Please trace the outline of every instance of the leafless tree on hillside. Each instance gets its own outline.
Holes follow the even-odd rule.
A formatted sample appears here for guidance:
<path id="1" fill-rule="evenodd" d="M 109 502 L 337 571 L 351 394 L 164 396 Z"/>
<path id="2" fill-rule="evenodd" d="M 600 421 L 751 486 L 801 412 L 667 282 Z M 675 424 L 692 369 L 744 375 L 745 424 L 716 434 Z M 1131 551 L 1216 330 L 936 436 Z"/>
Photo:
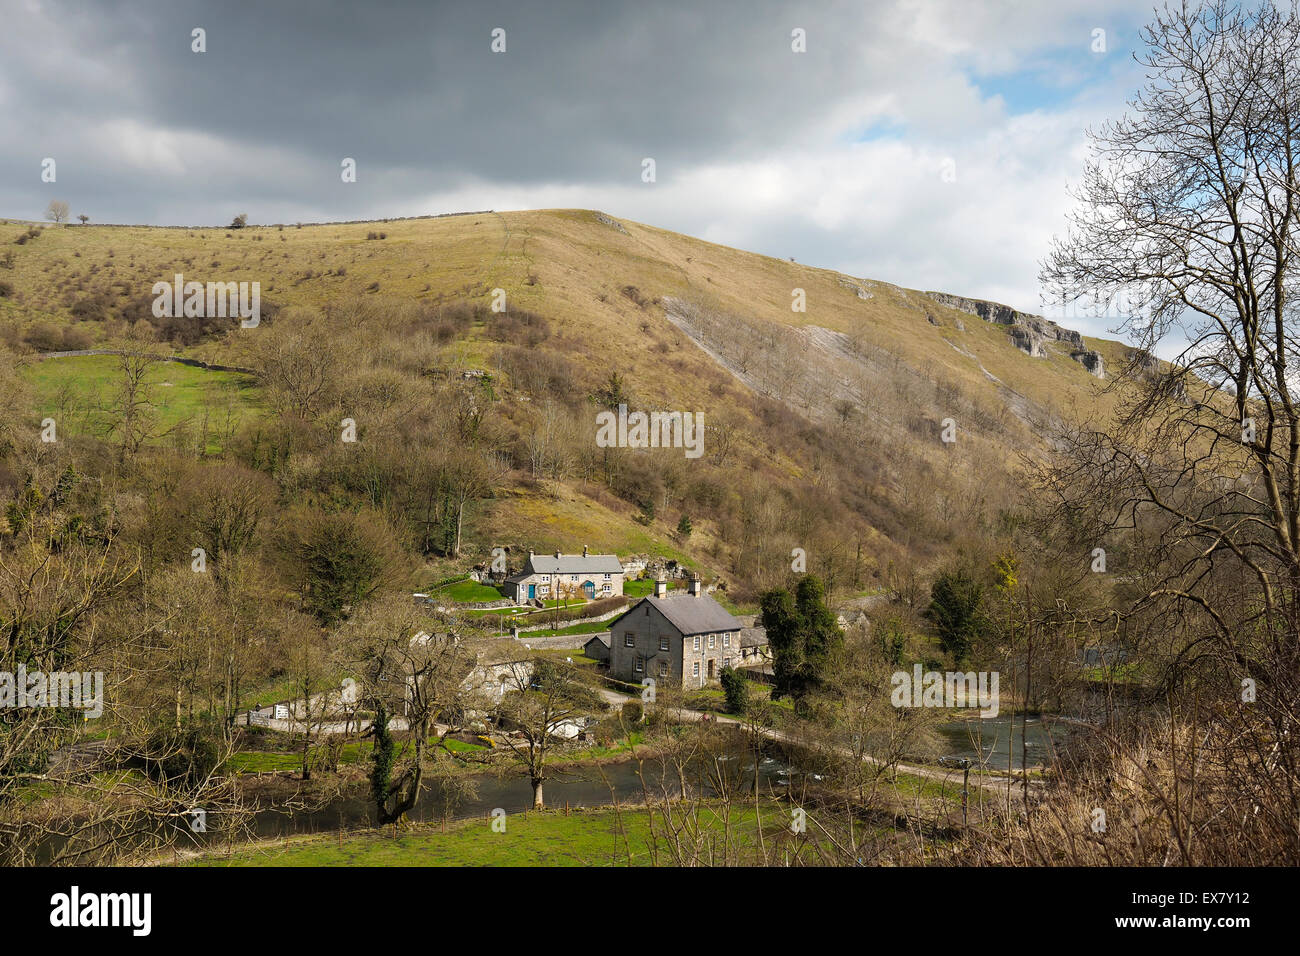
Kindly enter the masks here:
<path id="1" fill-rule="evenodd" d="M 1150 765 L 1164 770 L 1138 782 L 1158 816 L 1142 834 L 1155 845 L 1111 858 L 1128 862 L 1220 863 L 1300 860 L 1295 818 L 1300 802 L 1300 711 L 1300 414 L 1296 360 L 1297 217 L 1300 200 L 1300 12 L 1262 3 L 1248 9 L 1224 0 L 1166 8 L 1145 31 L 1147 84 L 1124 117 L 1097 130 L 1070 233 L 1043 264 L 1042 278 L 1062 296 L 1113 302 L 1126 295 L 1135 307 L 1122 327 L 1149 349 L 1180 329 L 1190 341 L 1174 363 L 1153 372 L 1149 363 L 1131 372 L 1138 392 L 1110 428 L 1067 434 L 1060 463 L 1043 478 L 1059 502 L 1057 516 L 1085 548 L 1118 539 L 1126 544 L 1127 567 L 1115 568 L 1126 620 L 1141 621 L 1139 653 L 1152 665 L 1168 703 L 1166 731 L 1143 738 L 1145 746 L 1168 746 Z"/>

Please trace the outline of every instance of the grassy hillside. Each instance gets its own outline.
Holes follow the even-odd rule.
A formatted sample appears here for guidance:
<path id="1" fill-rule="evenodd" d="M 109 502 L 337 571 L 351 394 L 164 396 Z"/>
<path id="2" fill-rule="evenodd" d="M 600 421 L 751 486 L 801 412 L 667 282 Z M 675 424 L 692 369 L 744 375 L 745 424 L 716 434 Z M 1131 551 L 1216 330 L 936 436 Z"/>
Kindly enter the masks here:
<path id="1" fill-rule="evenodd" d="M 861 588 L 881 583 L 894 563 L 929 561 L 1015 504 L 1017 459 L 1039 447 L 1052 423 L 1106 412 L 1115 398 L 1061 347 L 1034 359 L 1013 346 L 1004 328 L 939 304 L 920 292 L 757 255 L 585 210 L 546 210 L 363 223 L 250 227 L 243 229 L 62 226 L 33 231 L 27 224 L 0 223 L 0 336 L 19 354 L 78 348 L 137 348 L 266 370 L 274 365 L 273 344 L 292 334 L 341 349 L 332 406 L 313 418 L 356 417 L 365 443 L 381 436 L 416 453 L 433 440 L 410 432 L 412 410 L 435 381 L 445 408 L 451 388 L 476 417 L 491 409 L 481 441 L 507 466 L 463 515 L 464 550 L 450 564 L 484 560 L 493 545 L 659 554 L 753 585 L 787 573 L 793 547 L 809 552 L 809 566 Z M 201 447 L 211 456 L 243 428 L 287 414 L 269 373 L 252 378 L 167 364 L 150 368 L 150 397 L 164 442 L 170 426 L 209 427 Z M 679 450 L 598 456 L 593 446 L 594 418 L 614 373 L 632 408 L 699 411 L 709 428 L 704 459 L 688 461 Z M 24 371 L 41 414 L 55 408 L 74 435 L 112 432 L 113 357 L 33 360 Z M 153 317 L 151 286 L 180 272 L 190 281 L 259 281 L 263 305 L 262 326 Z M 1089 339 L 1111 369 L 1125 361 L 1122 345 Z M 533 449 L 544 431 L 557 449 L 549 466 Z M 503 315 L 489 310 L 496 288 L 507 296 Z M 940 440 L 947 418 L 957 423 L 957 442 Z M 674 533 L 682 514 L 694 525 L 689 539 Z M 806 312 L 791 311 L 795 289 L 804 291 Z"/>

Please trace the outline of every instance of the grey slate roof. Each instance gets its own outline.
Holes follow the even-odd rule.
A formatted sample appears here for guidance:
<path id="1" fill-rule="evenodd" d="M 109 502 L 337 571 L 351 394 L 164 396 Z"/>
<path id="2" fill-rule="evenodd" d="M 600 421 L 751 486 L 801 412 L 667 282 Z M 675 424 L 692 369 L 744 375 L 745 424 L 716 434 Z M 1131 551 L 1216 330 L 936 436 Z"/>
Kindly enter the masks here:
<path id="1" fill-rule="evenodd" d="M 767 637 L 765 628 L 761 626 L 747 627 L 742 629 L 740 637 L 740 643 L 741 647 L 758 647 L 767 646 L 769 642 Z"/>
<path id="2" fill-rule="evenodd" d="M 562 555 L 558 558 L 551 554 L 546 555 L 534 554 L 527 562 L 522 574 L 526 575 L 534 573 L 583 574 L 623 573 L 623 567 L 615 554 Z"/>
<path id="3" fill-rule="evenodd" d="M 609 649 L 611 641 L 611 635 L 608 633 L 601 633 L 596 635 L 595 635 L 586 642 L 585 642 L 584 646 L 591 644 L 594 641 L 598 641 Z"/>
<path id="4" fill-rule="evenodd" d="M 741 630 L 741 622 L 729 613 L 713 598 L 705 593 L 696 596 L 683 592 L 660 598 L 651 596 L 641 599 L 653 605 L 684 636 L 704 633 Z M 626 613 L 633 613 L 641 601 Z"/>

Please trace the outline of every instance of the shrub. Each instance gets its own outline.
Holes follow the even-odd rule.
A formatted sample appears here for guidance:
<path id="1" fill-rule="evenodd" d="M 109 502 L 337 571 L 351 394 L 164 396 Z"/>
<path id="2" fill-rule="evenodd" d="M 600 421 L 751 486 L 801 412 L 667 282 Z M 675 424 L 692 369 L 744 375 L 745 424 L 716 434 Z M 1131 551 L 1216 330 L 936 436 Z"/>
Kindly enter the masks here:
<path id="1" fill-rule="evenodd" d="M 220 754 L 214 735 L 202 728 L 181 729 L 165 728 L 153 731 L 129 762 L 142 769 L 150 778 L 174 787 L 189 788 L 201 784 L 214 772 L 220 760 Z"/>
<path id="2" fill-rule="evenodd" d="M 621 294 L 631 300 L 640 308 L 644 308 L 649 304 L 649 300 L 644 296 L 636 286 L 630 285 L 626 285 L 620 290 Z"/>
<path id="3" fill-rule="evenodd" d="M 71 351 L 90 349 L 94 342 L 94 337 L 85 329 L 70 327 L 63 330 L 62 349 Z"/>
<path id="4" fill-rule="evenodd" d="M 624 703 L 621 708 L 622 719 L 625 726 L 634 726 L 640 724 L 644 717 L 644 710 L 640 702 L 631 700 Z"/>
<path id="5" fill-rule="evenodd" d="M 38 351 L 59 351 L 63 345 L 63 334 L 62 329 L 50 322 L 38 322 L 29 327 L 24 337 L 26 343 Z"/>
<path id="6" fill-rule="evenodd" d="M 749 705 L 749 696 L 748 681 L 735 669 L 725 665 L 720 671 L 720 679 L 726 700 L 726 708 L 729 713 L 739 716 L 744 716 Z"/>
<path id="7" fill-rule="evenodd" d="M 493 313 L 488 321 L 486 330 L 489 337 L 496 341 L 507 342 L 533 349 L 551 335 L 550 322 L 542 315 L 526 310 L 517 309 L 501 313 Z"/>

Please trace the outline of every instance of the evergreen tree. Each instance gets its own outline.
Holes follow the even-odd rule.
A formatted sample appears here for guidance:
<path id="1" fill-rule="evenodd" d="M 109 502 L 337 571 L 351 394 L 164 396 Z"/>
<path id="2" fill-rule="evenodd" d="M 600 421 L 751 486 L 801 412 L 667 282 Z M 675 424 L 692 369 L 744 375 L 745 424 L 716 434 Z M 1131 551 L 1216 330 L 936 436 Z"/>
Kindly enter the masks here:
<path id="1" fill-rule="evenodd" d="M 793 697 L 797 709 L 802 709 L 805 699 L 824 684 L 831 655 L 843 645 L 843 635 L 832 612 L 826 607 L 824 585 L 813 575 L 806 575 L 799 580 L 793 595 L 785 588 L 772 589 L 761 596 L 762 620 L 773 656 L 774 684 L 772 699 L 788 696 Z"/>
<path id="2" fill-rule="evenodd" d="M 931 588 L 931 601 L 926 613 L 934 623 L 942 646 L 959 665 L 968 658 L 975 639 L 983 626 L 983 588 L 966 568 L 946 570 L 937 577 Z"/>

